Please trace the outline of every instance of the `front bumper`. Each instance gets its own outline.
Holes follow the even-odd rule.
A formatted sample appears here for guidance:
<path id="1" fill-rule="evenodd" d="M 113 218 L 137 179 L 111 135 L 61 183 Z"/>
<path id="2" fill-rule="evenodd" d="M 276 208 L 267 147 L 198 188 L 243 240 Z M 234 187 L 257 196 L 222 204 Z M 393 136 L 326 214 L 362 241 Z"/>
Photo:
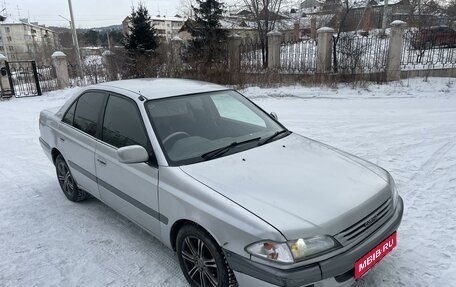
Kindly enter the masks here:
<path id="1" fill-rule="evenodd" d="M 354 274 L 353 269 L 356 261 L 374 248 L 386 238 L 395 232 L 401 223 L 404 207 L 402 198 L 399 197 L 396 209 L 392 217 L 385 224 L 369 237 L 359 244 L 348 250 L 331 258 L 310 265 L 289 269 L 282 269 L 265 265 L 251 260 L 247 258 L 231 252 L 227 250 L 224 250 L 228 263 L 238 276 L 241 285 L 250 286 L 258 286 L 258 282 L 264 282 L 263 286 L 286 286 L 293 287 L 304 286 L 318 282 L 329 281 L 334 280 L 339 286 L 343 286 L 353 281 Z M 314 286 L 325 286 L 318 283 Z"/>

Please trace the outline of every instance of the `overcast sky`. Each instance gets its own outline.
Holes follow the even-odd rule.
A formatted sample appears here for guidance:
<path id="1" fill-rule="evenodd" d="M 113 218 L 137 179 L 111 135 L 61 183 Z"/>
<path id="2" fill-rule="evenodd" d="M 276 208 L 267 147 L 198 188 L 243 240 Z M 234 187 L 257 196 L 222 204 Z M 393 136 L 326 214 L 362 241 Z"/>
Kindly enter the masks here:
<path id="1" fill-rule="evenodd" d="M 131 10 L 132 4 L 137 5 L 138 0 L 72 0 L 74 15 L 77 28 L 99 27 L 120 24 L 124 18 L 130 14 Z M 6 7 L 7 14 L 11 19 L 28 18 L 32 21 L 47 25 L 60 26 L 69 26 L 68 22 L 58 16 L 61 15 L 66 18 L 70 19 L 68 4 L 68 0 L 0 0 L 0 10 Z M 173 16 L 177 13 L 181 0 L 143 0 L 151 15 L 155 16 L 157 14 L 169 16 Z"/>

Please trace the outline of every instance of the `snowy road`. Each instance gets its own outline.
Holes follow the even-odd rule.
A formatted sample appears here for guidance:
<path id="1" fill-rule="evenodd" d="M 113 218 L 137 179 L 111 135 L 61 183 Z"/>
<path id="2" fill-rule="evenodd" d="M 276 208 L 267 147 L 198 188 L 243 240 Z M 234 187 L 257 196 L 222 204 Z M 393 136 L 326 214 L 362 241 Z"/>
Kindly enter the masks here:
<path id="1" fill-rule="evenodd" d="M 406 206 L 403 222 L 398 233 L 398 247 L 359 282 L 356 286 L 456 286 L 456 207 L 456 79 L 432 79 L 426 84 L 421 78 L 385 86 L 370 85 L 366 89 L 342 87 L 335 89 L 307 88 L 249 89 L 244 92 L 265 110 L 277 112 L 281 122 L 294 131 L 363 157 L 388 169 L 395 179 Z M 40 97 L 0 102 L 0 286 L 186 286 L 174 254 L 145 232 L 103 204 L 92 199 L 77 205 L 68 201 L 60 190 L 51 163 L 44 155 L 38 142 L 38 113 L 44 108 L 61 105 L 73 90 L 56 92 Z"/>

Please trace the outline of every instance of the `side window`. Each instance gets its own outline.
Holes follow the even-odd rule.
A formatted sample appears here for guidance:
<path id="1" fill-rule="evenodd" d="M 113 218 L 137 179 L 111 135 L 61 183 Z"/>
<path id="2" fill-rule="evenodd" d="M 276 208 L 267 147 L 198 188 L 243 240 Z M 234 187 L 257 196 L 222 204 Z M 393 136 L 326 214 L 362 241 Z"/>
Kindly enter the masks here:
<path id="1" fill-rule="evenodd" d="M 223 118 L 244 122 L 246 123 L 263 127 L 267 127 L 265 121 L 240 101 L 230 95 L 218 94 L 211 97 L 218 111 L 219 115 Z"/>
<path id="2" fill-rule="evenodd" d="M 131 145 L 140 145 L 147 149 L 149 149 L 147 133 L 146 133 L 142 119 L 140 116 L 138 109 L 135 103 L 121 97 L 111 95 L 108 100 L 103 121 L 102 140 L 107 143 L 118 148 Z"/>
<path id="3" fill-rule="evenodd" d="M 90 135 L 96 136 L 98 121 L 106 95 L 102 93 L 93 92 L 89 92 L 82 95 L 78 100 L 74 117 L 73 126 Z"/>
<path id="4" fill-rule="evenodd" d="M 74 115 L 77 102 L 77 100 L 76 100 L 67 111 L 63 119 L 63 123 L 64 122 L 70 125 L 73 125 Z"/>

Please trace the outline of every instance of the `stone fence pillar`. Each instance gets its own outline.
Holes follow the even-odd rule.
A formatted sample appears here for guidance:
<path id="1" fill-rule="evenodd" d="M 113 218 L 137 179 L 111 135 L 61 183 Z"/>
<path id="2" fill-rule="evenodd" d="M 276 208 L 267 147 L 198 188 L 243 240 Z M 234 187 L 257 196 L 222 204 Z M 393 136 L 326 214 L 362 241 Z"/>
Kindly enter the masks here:
<path id="1" fill-rule="evenodd" d="M 388 54 L 386 68 L 386 81 L 396 81 L 401 79 L 401 67 L 400 69 L 402 55 L 403 41 L 404 30 L 405 30 L 407 24 L 405 22 L 398 20 L 391 22 L 391 30 L 389 44 Z"/>
<path id="2" fill-rule="evenodd" d="M 171 39 L 172 52 L 171 50 L 172 56 L 172 63 L 173 67 L 172 68 L 172 77 L 179 76 L 183 70 L 183 63 L 182 54 L 183 56 L 182 50 L 184 47 L 184 40 L 177 36 L 176 36 Z"/>
<path id="3" fill-rule="evenodd" d="M 229 61 L 229 69 L 231 81 L 231 83 L 237 84 L 239 83 L 241 63 L 240 54 L 240 47 L 242 42 L 242 38 L 237 34 L 233 34 L 228 37 Z"/>
<path id="4" fill-rule="evenodd" d="M 0 97 L 5 98 L 9 98 L 14 95 L 14 92 L 11 85 L 8 75 L 7 71 L 6 66 L 7 57 L 2 54 L 0 54 L 0 88 L 1 92 Z"/>
<path id="5" fill-rule="evenodd" d="M 60 51 L 57 51 L 52 54 L 52 63 L 55 69 L 55 70 L 57 77 L 57 81 L 59 89 L 64 89 L 70 86 L 68 67 L 67 57 L 64 53 Z"/>
<path id="6" fill-rule="evenodd" d="M 268 44 L 268 51 L 267 56 L 268 64 L 268 68 L 274 70 L 280 68 L 280 46 L 282 38 L 282 33 L 278 31 L 272 31 L 268 33 L 267 32 Z"/>
<path id="7" fill-rule="evenodd" d="M 117 73 L 118 73 L 114 60 L 114 53 L 109 50 L 107 50 L 102 53 L 102 62 L 106 69 L 108 81 L 112 81 L 117 80 Z"/>
<path id="8" fill-rule="evenodd" d="M 327 27 L 323 27 L 317 30 L 317 39 L 318 43 L 317 48 L 317 74 L 323 74 L 331 72 L 332 59 L 333 43 L 333 37 L 334 29 Z"/>

